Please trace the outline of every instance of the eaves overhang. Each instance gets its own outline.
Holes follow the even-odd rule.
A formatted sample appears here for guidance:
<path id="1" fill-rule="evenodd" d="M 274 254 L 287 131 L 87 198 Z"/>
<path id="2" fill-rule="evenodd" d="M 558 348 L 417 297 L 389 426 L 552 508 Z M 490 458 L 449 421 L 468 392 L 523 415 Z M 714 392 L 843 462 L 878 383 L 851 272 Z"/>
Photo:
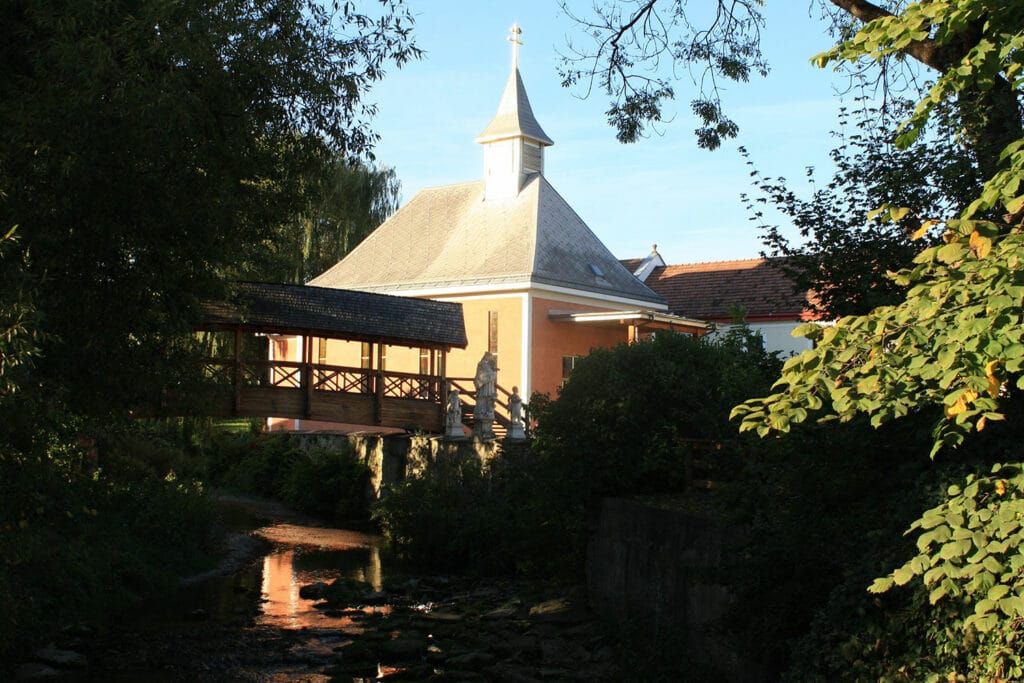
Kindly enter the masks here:
<path id="1" fill-rule="evenodd" d="M 578 312 L 553 310 L 549 312 L 549 319 L 553 321 L 596 325 L 609 327 L 627 325 L 639 327 L 653 327 L 663 329 L 676 329 L 705 333 L 713 330 L 715 326 L 709 322 L 670 314 L 652 310 L 638 309 L 636 310 L 601 311 L 584 311 Z"/>

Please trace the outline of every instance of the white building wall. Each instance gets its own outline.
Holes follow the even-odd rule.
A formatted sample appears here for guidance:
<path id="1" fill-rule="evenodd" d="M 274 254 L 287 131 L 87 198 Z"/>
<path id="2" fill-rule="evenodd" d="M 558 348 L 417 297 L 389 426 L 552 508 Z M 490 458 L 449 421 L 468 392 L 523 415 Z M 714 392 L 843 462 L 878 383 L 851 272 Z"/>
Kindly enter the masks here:
<path id="1" fill-rule="evenodd" d="M 784 322 L 752 323 L 747 324 L 752 330 L 760 333 L 764 339 L 766 350 L 770 352 L 779 352 L 781 358 L 785 359 L 791 356 L 798 355 L 804 351 L 813 348 L 812 342 L 804 337 L 791 337 L 791 332 L 804 322 Z M 712 334 L 716 336 L 721 335 L 728 331 L 730 325 L 723 324 Z"/>

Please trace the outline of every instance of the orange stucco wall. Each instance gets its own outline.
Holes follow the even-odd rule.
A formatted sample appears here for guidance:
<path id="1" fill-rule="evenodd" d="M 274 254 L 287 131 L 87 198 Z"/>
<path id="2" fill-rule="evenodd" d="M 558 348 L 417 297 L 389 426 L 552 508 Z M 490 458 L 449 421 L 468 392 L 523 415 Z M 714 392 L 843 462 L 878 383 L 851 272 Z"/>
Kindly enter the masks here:
<path id="1" fill-rule="evenodd" d="M 362 343 L 337 340 L 327 340 L 324 364 L 357 368 L 361 366 Z M 414 373 L 419 372 L 419 349 L 388 345 L 385 349 L 385 369 Z M 274 344 L 275 359 L 293 361 L 301 356 L 301 340 L 294 337 L 276 337 Z M 320 350 L 319 339 L 313 339 L 313 361 L 318 363 Z M 375 368 L 377 364 L 377 349 L 374 345 L 372 363 Z"/>
<path id="2" fill-rule="evenodd" d="M 531 368 L 531 392 L 548 393 L 554 399 L 562 380 L 562 357 L 567 356 L 585 356 L 594 348 L 612 347 L 627 340 L 629 329 L 625 326 L 610 327 L 566 322 L 557 322 L 549 320 L 549 312 L 570 310 L 575 312 L 609 310 L 605 308 L 569 303 L 549 299 L 535 298 L 532 305 L 533 333 Z"/>
<path id="3" fill-rule="evenodd" d="M 521 385 L 523 380 L 522 347 L 522 326 L 523 294 L 512 296 L 479 298 L 455 301 L 462 303 L 468 342 L 467 349 L 453 349 L 448 356 L 447 376 L 457 378 L 472 378 L 475 374 L 477 365 L 488 348 L 488 313 L 494 310 L 497 314 L 498 342 L 497 347 L 498 371 L 498 383 L 507 389 Z"/>

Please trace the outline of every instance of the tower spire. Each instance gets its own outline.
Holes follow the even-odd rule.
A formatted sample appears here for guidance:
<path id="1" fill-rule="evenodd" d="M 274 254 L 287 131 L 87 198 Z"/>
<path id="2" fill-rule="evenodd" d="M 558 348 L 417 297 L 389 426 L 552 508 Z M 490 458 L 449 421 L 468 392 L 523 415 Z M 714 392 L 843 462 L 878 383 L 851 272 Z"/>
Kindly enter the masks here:
<path id="1" fill-rule="evenodd" d="M 513 197 L 517 195 L 527 177 L 534 174 L 543 173 L 544 165 L 544 148 L 553 144 L 534 117 L 518 68 L 518 64 L 521 30 L 516 22 L 511 28 L 508 40 L 512 45 L 512 67 L 495 116 L 475 141 L 484 146 L 484 175 L 486 183 L 485 194 L 488 198 Z"/>

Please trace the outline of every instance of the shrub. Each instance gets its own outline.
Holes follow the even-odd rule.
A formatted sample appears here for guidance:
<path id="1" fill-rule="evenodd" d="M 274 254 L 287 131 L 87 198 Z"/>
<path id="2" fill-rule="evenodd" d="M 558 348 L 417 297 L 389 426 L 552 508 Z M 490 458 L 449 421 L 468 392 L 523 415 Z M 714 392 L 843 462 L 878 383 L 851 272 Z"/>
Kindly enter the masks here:
<path id="1" fill-rule="evenodd" d="M 176 585 L 178 577 L 208 566 L 207 543 L 215 512 L 200 485 L 170 477 L 140 476 L 141 468 L 131 469 L 131 476 L 121 479 L 124 468 L 95 469 L 89 454 L 62 444 L 56 434 L 39 440 L 44 446 L 40 453 L 27 453 L 8 445 L 0 446 L 0 557 L 0 660 L 9 661 L 13 654 L 61 626 L 102 621 L 127 604 L 156 591 Z M 117 457 L 129 459 L 132 451 L 123 444 Z"/>
<path id="2" fill-rule="evenodd" d="M 421 475 L 390 489 L 372 513 L 399 553 L 426 565 L 482 572 L 569 573 L 577 577 L 582 573 L 589 507 L 600 496 L 682 490 L 686 480 L 685 460 L 690 450 L 689 439 L 721 439 L 732 433 L 727 417 L 734 402 L 766 388 L 777 363 L 746 337 L 736 336 L 720 342 L 661 332 L 653 341 L 595 351 L 580 361 L 556 401 L 537 395 L 531 401 L 531 414 L 539 423 L 532 449 L 507 450 L 485 468 L 475 459 L 442 459 Z"/>
<path id="3" fill-rule="evenodd" d="M 331 450 L 317 450 L 293 454 L 290 465 L 276 490 L 282 500 L 291 506 L 308 513 L 334 519 L 346 519 L 363 518 L 367 513 L 366 504 L 370 475 L 370 469 L 357 459 L 350 449 L 345 451 Z"/>
<path id="4" fill-rule="evenodd" d="M 301 511 L 333 519 L 365 518 L 370 469 L 358 460 L 350 445 L 334 450 L 306 450 L 298 449 L 286 434 L 265 434 L 223 433 L 212 436 L 206 457 L 209 482 L 235 492 L 278 499 Z"/>
<path id="5" fill-rule="evenodd" d="M 421 475 L 389 488 L 373 508 L 373 515 L 399 556 L 416 561 L 417 565 L 443 570 L 490 574 L 567 574 L 579 570 L 580 548 L 569 541 L 580 533 L 583 512 L 571 508 L 571 498 L 561 488 L 572 484 L 551 476 L 551 467 L 527 449 L 509 449 L 485 468 L 476 456 L 453 456 L 441 458 Z"/>
<path id="6" fill-rule="evenodd" d="M 566 473 L 587 497 L 680 491 L 685 483 L 685 463 L 693 440 L 736 440 L 735 429 L 729 422 L 729 411 L 738 401 L 768 389 L 779 364 L 762 350 L 758 343 L 744 343 L 738 334 L 721 341 L 660 332 L 653 341 L 596 350 L 580 361 L 555 401 L 530 406 L 538 424 L 535 448 L 566 467 Z"/>

